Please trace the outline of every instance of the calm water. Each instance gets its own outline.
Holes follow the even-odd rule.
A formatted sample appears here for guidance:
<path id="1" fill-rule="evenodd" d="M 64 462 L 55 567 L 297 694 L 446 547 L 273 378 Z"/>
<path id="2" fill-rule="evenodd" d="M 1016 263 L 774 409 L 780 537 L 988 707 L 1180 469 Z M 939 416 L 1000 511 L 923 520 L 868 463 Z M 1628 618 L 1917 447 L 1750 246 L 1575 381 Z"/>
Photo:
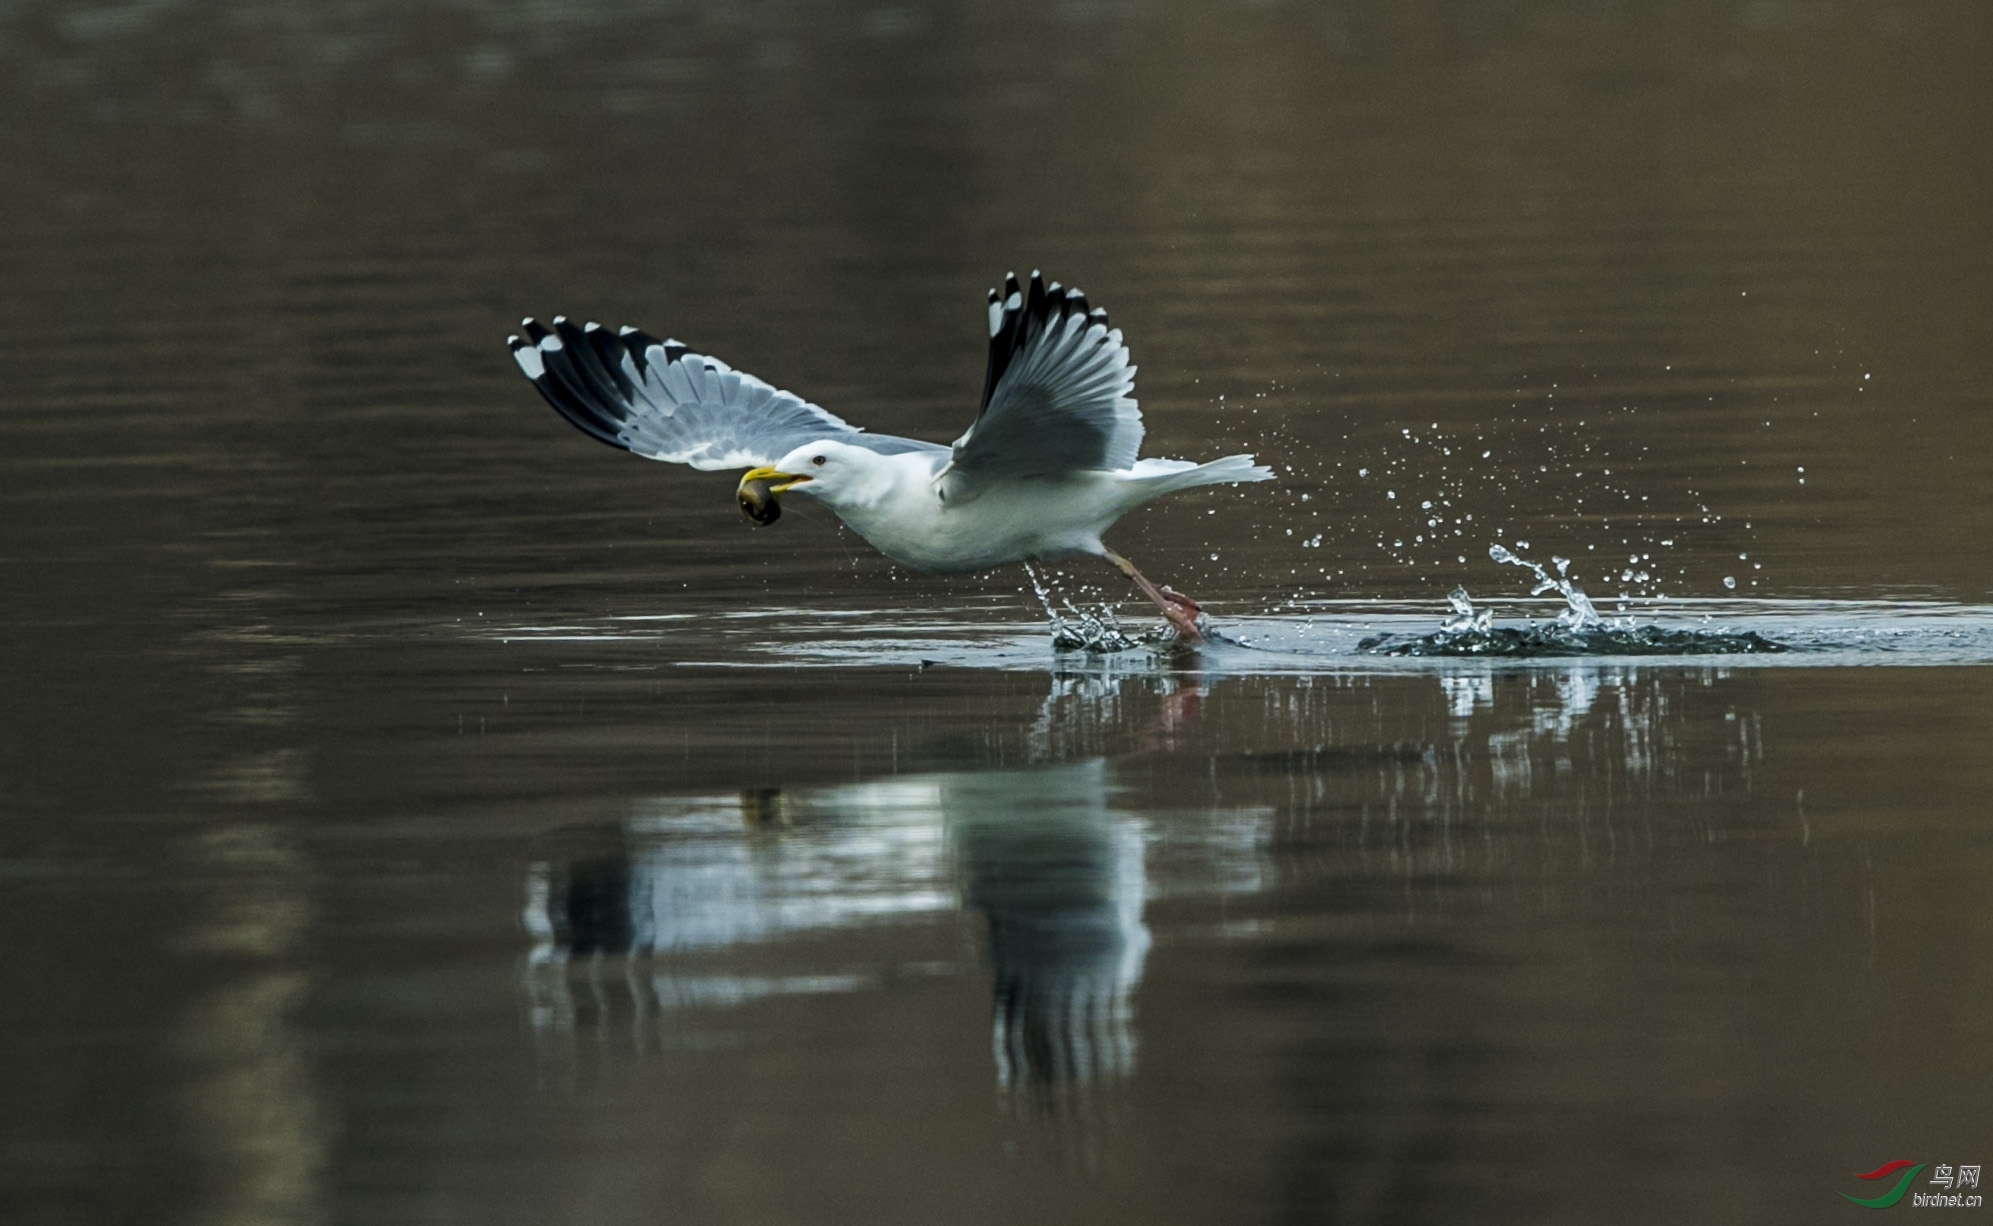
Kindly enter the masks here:
<path id="1" fill-rule="evenodd" d="M 0 1219 L 10 1223 L 1776 1221 L 1850 1219 L 1885 1161 L 1974 1166 L 1993 1155 L 1993 832 L 1993 210 L 1993 16 L 1971 4 L 1700 3 L 1656 8 L 1579 3 L 1265 4 L 12 4 L 0 14 L 0 678 Z M 521 314 L 564 312 L 671 333 L 872 427 L 946 441 L 968 420 L 983 368 L 981 295 L 1006 269 L 1080 282 L 1130 335 L 1153 454 L 1260 453 L 1282 480 L 1146 509 L 1113 538 L 1151 574 L 1201 597 L 1231 640 L 1196 659 L 1056 654 L 1021 573 L 945 581 L 898 573 L 819 511 L 751 531 L 734 510 L 731 477 L 650 466 L 588 442 L 539 404 L 501 344 Z M 1565 557 L 1602 612 L 1688 628 L 1756 630 L 1794 649 L 1764 656 L 1495 661 L 1382 658 L 1361 641 L 1435 630 L 1456 584 L 1508 625 L 1556 614 L 1490 545 Z M 1063 598 L 1153 620 L 1104 570 L 1055 574 Z"/>

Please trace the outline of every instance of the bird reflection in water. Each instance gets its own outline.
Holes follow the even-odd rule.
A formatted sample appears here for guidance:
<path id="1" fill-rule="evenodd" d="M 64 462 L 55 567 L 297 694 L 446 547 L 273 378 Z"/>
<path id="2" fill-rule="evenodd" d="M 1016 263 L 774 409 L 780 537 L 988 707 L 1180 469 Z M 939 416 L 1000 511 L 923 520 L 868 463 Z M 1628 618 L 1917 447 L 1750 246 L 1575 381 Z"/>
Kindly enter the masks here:
<path id="1" fill-rule="evenodd" d="M 859 785 L 666 801 L 615 829 L 564 832 L 570 854 L 530 868 L 524 922 L 535 943 L 525 969 L 531 1024 L 545 1039 L 574 1034 L 587 1014 L 604 1035 L 627 1008 L 639 1051 L 667 1042 L 660 1020 L 688 1008 L 742 1005 L 773 996 L 860 990 L 921 968 L 840 968 L 840 973 L 750 974 L 743 968 L 788 961 L 782 946 L 792 938 L 973 910 L 986 919 L 994 998 L 992 1036 L 996 1081 L 1008 1090 L 1037 1089 L 1123 1077 L 1135 1067 L 1133 999 L 1150 941 L 1141 917 L 1147 889 L 1142 819 L 1111 810 L 1107 765 L 1099 760 L 1039 769 L 903 777 Z"/>
<path id="2" fill-rule="evenodd" d="M 985 929 L 995 1081 L 1016 1092 L 1112 1081 L 1136 1068 L 1135 1000 L 1147 958 L 1146 898 L 1195 894 L 1260 895 L 1272 888 L 1276 856 L 1358 874 L 1385 872 L 1408 920 L 1426 916 L 1453 896 L 1443 885 L 1484 856 L 1486 872 L 1511 875 L 1531 855 L 1546 864 L 1611 865 L 1654 845 L 1651 830 L 1623 831 L 1668 796 L 1691 800 L 1698 822 L 1726 821 L 1708 798 L 1749 789 L 1764 737 L 1748 711 L 1715 723 L 1727 736 L 1707 743 L 1678 735 L 1679 712 L 1728 702 L 1720 672 L 1580 663 L 1555 669 L 1450 669 L 1433 678 L 1343 678 L 1269 689 L 1261 735 L 1234 749 L 1194 726 L 1207 691 L 1149 679 L 1061 676 L 1018 745 L 1037 768 L 899 776 L 861 784 L 656 800 L 617 825 L 557 836 L 562 847 L 529 872 L 526 922 L 536 941 L 527 969 L 534 1030 L 552 1040 L 594 1029 L 606 1038 L 625 1011 L 638 1048 L 739 1041 L 749 1015 L 711 1012 L 786 996 L 905 989 L 910 978 L 963 972 L 917 933 L 968 922 Z M 1382 685 L 1428 685 L 1434 718 L 1415 737 L 1370 691 Z M 1234 728 L 1255 690 L 1241 681 L 1229 696 Z M 1212 931 L 1222 938 L 1253 932 L 1257 920 L 1226 920 Z"/>

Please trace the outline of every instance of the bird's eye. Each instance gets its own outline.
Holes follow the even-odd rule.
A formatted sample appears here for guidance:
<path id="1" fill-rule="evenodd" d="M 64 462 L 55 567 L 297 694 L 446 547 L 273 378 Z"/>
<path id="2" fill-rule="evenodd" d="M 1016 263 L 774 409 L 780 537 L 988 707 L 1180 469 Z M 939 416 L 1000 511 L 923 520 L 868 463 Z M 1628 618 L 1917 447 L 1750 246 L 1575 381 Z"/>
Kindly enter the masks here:
<path id="1" fill-rule="evenodd" d="M 816 466 L 823 466 L 826 462 L 826 456 L 819 455 L 812 458 L 811 463 Z"/>

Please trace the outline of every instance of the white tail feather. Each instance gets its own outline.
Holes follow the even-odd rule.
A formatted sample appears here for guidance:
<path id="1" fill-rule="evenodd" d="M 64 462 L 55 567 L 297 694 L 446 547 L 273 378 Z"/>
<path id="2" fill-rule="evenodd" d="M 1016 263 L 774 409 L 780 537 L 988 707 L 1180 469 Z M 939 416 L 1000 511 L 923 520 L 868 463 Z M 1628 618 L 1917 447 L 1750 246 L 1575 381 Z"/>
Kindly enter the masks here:
<path id="1" fill-rule="evenodd" d="M 1270 467 L 1255 464 L 1252 455 L 1233 455 L 1202 464 L 1179 460 L 1155 459 L 1139 460 L 1128 472 L 1131 482 L 1140 488 L 1143 501 L 1178 490 L 1208 485 L 1267 481 L 1275 478 Z"/>

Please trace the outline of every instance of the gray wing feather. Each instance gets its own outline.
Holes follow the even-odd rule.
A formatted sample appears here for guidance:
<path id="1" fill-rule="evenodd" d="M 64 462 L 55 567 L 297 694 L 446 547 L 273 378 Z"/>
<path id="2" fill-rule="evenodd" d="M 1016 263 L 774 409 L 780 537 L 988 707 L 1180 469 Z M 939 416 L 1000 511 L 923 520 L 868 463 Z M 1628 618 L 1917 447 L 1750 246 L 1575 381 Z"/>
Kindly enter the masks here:
<path id="1" fill-rule="evenodd" d="M 1046 284 L 1036 271 L 1026 292 L 1012 274 L 1002 294 L 990 291 L 991 352 L 983 405 L 975 424 L 953 445 L 953 468 L 966 476 L 1046 475 L 1091 469 L 1124 470 L 1134 465 L 1143 436 L 1142 417 L 1133 395 L 1134 368 L 1120 330 L 1110 327 L 1105 310 L 1089 308 L 1083 293 Z"/>
<path id="2" fill-rule="evenodd" d="M 660 341 L 632 327 L 613 333 L 592 323 L 582 327 L 556 316 L 551 330 L 528 318 L 523 325 L 526 336 L 508 338 L 516 362 L 553 408 L 591 437 L 642 456 L 712 470 L 770 465 L 798 446 L 822 439 L 834 439 L 885 454 L 945 450 L 934 444 L 864 432 L 823 409 L 710 356 L 693 353 L 676 341 Z"/>

